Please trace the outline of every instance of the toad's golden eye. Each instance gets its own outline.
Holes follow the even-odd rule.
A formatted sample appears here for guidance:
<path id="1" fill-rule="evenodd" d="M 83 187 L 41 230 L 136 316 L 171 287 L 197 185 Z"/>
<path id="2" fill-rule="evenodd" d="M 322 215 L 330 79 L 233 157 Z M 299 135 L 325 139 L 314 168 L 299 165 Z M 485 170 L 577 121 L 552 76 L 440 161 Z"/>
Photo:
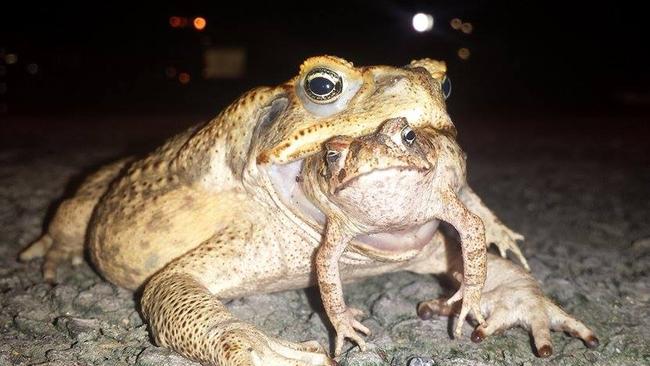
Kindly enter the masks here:
<path id="1" fill-rule="evenodd" d="M 335 72 L 326 68 L 315 68 L 306 75 L 303 86 L 306 94 L 313 102 L 321 104 L 331 103 L 336 100 L 341 93 L 343 88 L 343 79 Z"/>

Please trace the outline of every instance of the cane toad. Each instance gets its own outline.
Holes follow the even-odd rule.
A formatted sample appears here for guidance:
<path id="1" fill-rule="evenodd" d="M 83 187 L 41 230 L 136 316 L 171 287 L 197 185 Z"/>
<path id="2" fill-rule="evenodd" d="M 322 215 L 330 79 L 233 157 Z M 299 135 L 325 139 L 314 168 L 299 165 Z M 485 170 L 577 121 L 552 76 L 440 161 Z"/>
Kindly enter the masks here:
<path id="1" fill-rule="evenodd" d="M 415 61 L 404 67 L 375 66 L 357 67 L 337 57 L 323 56 L 307 59 L 296 77 L 276 87 L 259 87 L 246 93 L 212 120 L 176 135 L 145 157 L 127 158 L 101 169 L 84 182 L 76 195 L 62 203 L 44 235 L 20 254 L 22 260 L 45 256 L 43 271 L 46 280 L 55 281 L 57 266 L 67 259 L 79 262 L 85 249 L 100 275 L 119 286 L 142 290 L 141 310 L 157 344 L 173 349 L 189 358 L 213 365 L 331 365 L 335 363 L 316 342 L 293 343 L 276 338 L 233 316 L 221 301 L 254 293 L 302 288 L 313 284 L 313 258 L 323 240 L 324 226 L 313 222 L 319 211 L 308 199 L 294 205 L 291 198 L 304 195 L 297 180 L 304 158 L 319 153 L 328 139 L 341 135 L 353 138 L 374 133 L 383 121 L 403 117 L 414 130 L 425 127 L 453 137 L 456 131 L 446 111 L 442 86 L 447 71 L 444 63 L 427 59 Z M 488 256 L 487 275 L 480 308 L 488 323 L 474 331 L 474 340 L 515 324 L 530 326 L 541 356 L 550 351 L 549 328 L 571 331 L 590 345 L 597 343 L 591 331 L 543 298 L 536 283 L 522 268 L 504 259 Z M 390 261 L 378 259 L 376 251 L 344 251 L 339 260 L 343 280 L 365 277 L 396 270 L 408 270 L 420 273 L 463 273 L 461 261 L 447 260 L 463 256 L 446 253 L 457 246 L 447 246 L 441 232 L 434 231 L 428 243 L 420 248 L 411 248 L 407 256 Z M 515 249 L 518 236 L 501 226 L 496 242 L 502 248 Z M 446 310 L 445 304 L 433 299 L 420 304 L 421 313 Z M 468 193 L 466 207 L 476 207 L 476 214 L 486 223 L 497 218 L 480 212 L 475 195 Z"/>

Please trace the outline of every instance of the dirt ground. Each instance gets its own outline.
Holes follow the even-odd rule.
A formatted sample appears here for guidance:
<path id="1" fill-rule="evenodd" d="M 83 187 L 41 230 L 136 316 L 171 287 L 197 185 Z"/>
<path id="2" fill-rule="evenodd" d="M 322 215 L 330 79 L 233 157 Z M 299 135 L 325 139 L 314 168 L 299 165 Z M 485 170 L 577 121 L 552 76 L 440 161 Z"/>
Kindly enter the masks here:
<path id="1" fill-rule="evenodd" d="M 517 328 L 474 345 L 469 339 L 471 325 L 465 324 L 463 340 L 449 338 L 450 322 L 446 317 L 422 322 L 415 314 L 416 302 L 444 294 L 444 290 L 435 278 L 408 273 L 386 275 L 345 286 L 346 302 L 369 313 L 363 323 L 373 331 L 367 353 L 351 347 L 341 358 L 341 365 L 650 365 L 650 168 L 649 120 L 637 117 L 532 118 L 521 124 L 513 118 L 456 119 L 460 140 L 468 155 L 470 184 L 507 225 L 527 236 L 521 246 L 545 294 L 596 330 L 601 346 L 590 351 L 580 341 L 561 333 L 553 333 L 554 355 L 545 361 L 534 356 L 527 331 Z M 88 264 L 60 270 L 61 283 L 53 287 L 43 282 L 39 270 L 40 260 L 25 264 L 16 261 L 17 253 L 40 234 L 58 200 L 69 192 L 81 176 L 100 164 L 131 151 L 143 151 L 186 124 L 194 118 L 128 117 L 101 120 L 77 117 L 70 120 L 22 119 L 0 120 L 0 365 L 193 365 L 177 354 L 153 345 L 137 309 L 137 301 L 132 293 L 103 281 Z M 328 346 L 332 338 L 315 289 L 237 299 L 227 304 L 234 313 L 275 335 L 295 341 L 314 339 Z"/>

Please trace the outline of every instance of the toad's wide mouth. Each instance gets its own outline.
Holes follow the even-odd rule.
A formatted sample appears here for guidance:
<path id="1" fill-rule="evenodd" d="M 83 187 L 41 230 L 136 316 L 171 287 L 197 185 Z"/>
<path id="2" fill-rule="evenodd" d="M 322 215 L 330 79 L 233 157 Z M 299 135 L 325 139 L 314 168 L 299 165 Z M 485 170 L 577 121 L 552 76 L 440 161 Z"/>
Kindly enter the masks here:
<path id="1" fill-rule="evenodd" d="M 300 177 L 303 161 L 299 160 L 286 164 L 277 165 L 275 164 L 269 165 L 264 168 L 279 199 L 286 207 L 312 227 L 319 227 L 318 231 L 322 233 L 327 217 L 305 194 L 301 187 Z M 391 232 L 377 233 L 356 236 L 353 244 L 358 247 L 371 249 L 375 255 L 385 252 L 387 256 L 397 253 L 422 248 L 431 241 L 438 227 L 438 221 L 431 221 L 423 224 L 419 223 L 401 230 Z"/>
<path id="2" fill-rule="evenodd" d="M 416 167 L 404 165 L 405 166 L 393 166 L 382 168 L 376 168 L 351 176 L 343 170 L 344 178 L 336 178 L 330 181 L 331 188 L 331 193 L 336 194 L 358 183 L 363 186 L 367 185 L 371 187 L 382 182 L 395 181 L 394 187 L 406 187 L 409 180 L 414 181 L 419 179 L 426 180 L 428 175 L 432 172 L 431 168 Z M 369 182 L 364 184 L 364 181 L 374 181 L 374 183 Z"/>

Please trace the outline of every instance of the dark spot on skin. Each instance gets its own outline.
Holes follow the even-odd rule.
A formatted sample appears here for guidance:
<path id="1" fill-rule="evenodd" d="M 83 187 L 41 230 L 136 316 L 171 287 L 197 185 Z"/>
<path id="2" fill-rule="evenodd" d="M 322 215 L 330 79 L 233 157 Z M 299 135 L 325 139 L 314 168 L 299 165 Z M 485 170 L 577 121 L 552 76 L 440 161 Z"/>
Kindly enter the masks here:
<path id="1" fill-rule="evenodd" d="M 195 201 L 194 197 L 190 196 L 191 195 L 187 195 L 183 197 L 183 206 L 180 208 L 190 210 L 194 208 Z"/>
<path id="2" fill-rule="evenodd" d="M 148 222 L 146 228 L 147 226 L 147 229 L 152 231 L 161 229 L 164 216 L 162 213 L 158 212 L 154 214 Z"/>
<path id="3" fill-rule="evenodd" d="M 116 257 L 119 253 L 119 247 L 117 246 L 109 245 L 111 246 L 107 246 L 104 250 L 105 256 L 111 258 Z"/>
<path id="4" fill-rule="evenodd" d="M 295 181 L 298 183 L 301 183 L 303 180 L 302 176 L 298 175 L 295 177 Z"/>
<path id="5" fill-rule="evenodd" d="M 338 179 L 339 181 L 343 181 L 345 179 L 346 175 L 346 171 L 345 169 L 341 169 L 338 174 Z"/>

